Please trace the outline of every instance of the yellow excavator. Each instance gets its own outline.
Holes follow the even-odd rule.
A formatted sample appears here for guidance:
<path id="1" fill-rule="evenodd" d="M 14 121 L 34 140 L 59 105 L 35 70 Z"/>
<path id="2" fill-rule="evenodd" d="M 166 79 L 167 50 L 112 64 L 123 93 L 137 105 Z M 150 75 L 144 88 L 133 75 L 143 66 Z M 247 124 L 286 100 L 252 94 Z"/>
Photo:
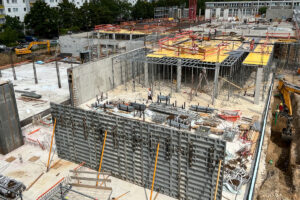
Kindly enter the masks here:
<path id="1" fill-rule="evenodd" d="M 50 52 L 50 41 L 48 40 L 44 40 L 46 41 L 34 41 L 30 42 L 28 46 L 25 48 L 16 48 L 15 51 L 16 55 L 23 55 L 32 53 L 31 48 L 33 47 L 31 46 L 38 45 L 47 45 L 47 49 L 49 54 Z"/>
<path id="2" fill-rule="evenodd" d="M 300 87 L 293 84 L 287 82 L 281 79 L 280 78 L 278 85 L 278 89 L 279 91 L 282 95 L 284 101 L 285 107 L 285 109 L 283 113 L 284 116 L 287 117 L 287 124 L 286 128 L 283 128 L 282 133 L 282 138 L 287 140 L 291 140 L 292 138 L 293 133 L 292 124 L 293 115 L 292 106 L 290 95 L 291 93 L 300 94 Z"/>

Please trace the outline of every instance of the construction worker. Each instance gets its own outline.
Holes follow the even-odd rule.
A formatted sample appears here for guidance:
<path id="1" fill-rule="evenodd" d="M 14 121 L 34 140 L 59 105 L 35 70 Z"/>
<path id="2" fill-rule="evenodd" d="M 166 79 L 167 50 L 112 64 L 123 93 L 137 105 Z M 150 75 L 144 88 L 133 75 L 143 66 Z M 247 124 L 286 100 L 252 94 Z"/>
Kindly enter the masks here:
<path id="1" fill-rule="evenodd" d="M 152 102 L 152 92 L 150 87 L 148 90 L 148 100 L 151 100 Z"/>
<path id="2" fill-rule="evenodd" d="M 250 43 L 250 51 L 253 51 L 254 49 L 255 40 L 253 38 Z"/>
<path id="3" fill-rule="evenodd" d="M 283 103 L 280 103 L 279 107 L 279 111 L 282 112 L 284 111 L 284 108 Z"/>

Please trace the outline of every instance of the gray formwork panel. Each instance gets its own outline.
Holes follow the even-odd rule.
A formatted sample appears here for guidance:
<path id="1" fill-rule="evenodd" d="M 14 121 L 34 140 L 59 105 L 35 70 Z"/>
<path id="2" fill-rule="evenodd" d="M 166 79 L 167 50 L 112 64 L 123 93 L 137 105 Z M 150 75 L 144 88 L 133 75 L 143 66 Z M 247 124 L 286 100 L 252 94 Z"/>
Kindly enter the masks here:
<path id="1" fill-rule="evenodd" d="M 93 169 L 98 170 L 104 136 L 104 130 L 108 131 L 102 166 L 103 171 L 109 172 L 116 177 L 147 188 L 151 187 L 157 143 L 160 142 L 160 147 L 154 189 L 159 192 L 178 199 L 203 200 L 213 199 L 218 172 L 219 161 L 224 159 L 225 155 L 226 141 L 202 136 L 200 133 L 195 134 L 155 124 L 121 117 L 105 113 L 99 113 L 63 105 L 51 103 L 52 116 L 57 119 L 55 138 L 59 158 L 66 159 L 78 163 L 85 162 L 87 166 Z M 223 177 L 223 166 L 222 164 L 218 188 L 217 199 L 221 199 L 222 195 Z"/>
<path id="2" fill-rule="evenodd" d="M 5 83 L 0 83 L 0 153 L 2 154 L 6 154 L 19 147 L 24 144 L 20 124 L 17 106 L 14 91 L 13 84 L 10 82 L 3 82 Z"/>

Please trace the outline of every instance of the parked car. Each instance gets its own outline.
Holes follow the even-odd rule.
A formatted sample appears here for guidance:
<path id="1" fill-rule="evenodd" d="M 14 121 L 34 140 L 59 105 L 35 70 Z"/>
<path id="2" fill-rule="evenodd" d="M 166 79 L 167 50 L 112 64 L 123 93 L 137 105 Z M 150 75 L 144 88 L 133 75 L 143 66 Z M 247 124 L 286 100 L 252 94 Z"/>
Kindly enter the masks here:
<path id="1" fill-rule="evenodd" d="M 6 45 L 2 44 L 0 44 L 0 52 L 2 52 L 6 51 L 7 48 Z"/>
<path id="2" fill-rule="evenodd" d="M 31 36 L 25 36 L 25 40 L 28 42 L 37 41 L 39 40 L 35 37 Z"/>

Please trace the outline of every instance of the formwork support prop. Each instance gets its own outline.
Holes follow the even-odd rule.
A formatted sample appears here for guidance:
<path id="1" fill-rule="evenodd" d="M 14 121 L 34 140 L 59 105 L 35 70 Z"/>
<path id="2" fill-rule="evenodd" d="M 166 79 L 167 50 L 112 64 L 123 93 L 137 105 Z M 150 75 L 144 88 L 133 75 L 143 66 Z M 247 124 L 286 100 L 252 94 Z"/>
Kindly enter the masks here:
<path id="1" fill-rule="evenodd" d="M 222 160 L 220 160 L 219 163 L 218 173 L 217 178 L 216 185 L 215 189 L 214 200 L 216 200 L 217 197 L 218 187 L 220 174 L 222 162 Z"/>
<path id="2" fill-rule="evenodd" d="M 259 104 L 260 97 L 260 93 L 262 82 L 263 71 L 263 67 L 258 67 L 257 70 L 256 76 L 255 89 L 254 104 Z"/>
<path id="3" fill-rule="evenodd" d="M 215 102 L 215 98 L 217 98 L 218 94 L 218 83 L 219 73 L 220 67 L 220 63 L 216 63 L 215 71 L 214 80 L 214 85 L 212 98 L 212 102 L 213 106 Z"/>
<path id="4" fill-rule="evenodd" d="M 146 61 L 144 64 L 144 87 L 148 87 L 149 86 L 148 75 L 148 64 Z"/>
<path id="5" fill-rule="evenodd" d="M 153 189 L 154 187 L 155 178 L 157 163 L 158 158 L 159 146 L 159 142 L 157 145 L 157 149 L 156 154 L 155 163 L 153 175 L 152 184 L 151 189 L 150 200 L 152 200 Z"/>
<path id="6" fill-rule="evenodd" d="M 47 173 L 49 171 L 50 161 L 51 154 L 53 143 L 54 136 L 55 132 L 56 124 L 56 118 L 55 118 L 53 130 L 52 137 L 51 138 L 51 142 L 49 151 L 49 155 L 47 165 Z"/>
<path id="7" fill-rule="evenodd" d="M 98 172 L 96 184 L 96 186 L 98 186 L 98 182 L 101 170 L 102 165 L 102 161 L 104 152 L 105 144 L 107 135 L 107 131 L 105 129 L 105 135 L 104 139 L 103 144 L 101 155 L 99 167 Z"/>
<path id="8" fill-rule="evenodd" d="M 177 82 L 176 92 L 180 92 L 181 84 L 181 78 L 182 72 L 181 59 L 178 59 L 177 68 L 177 79 L 176 84 Z"/>

